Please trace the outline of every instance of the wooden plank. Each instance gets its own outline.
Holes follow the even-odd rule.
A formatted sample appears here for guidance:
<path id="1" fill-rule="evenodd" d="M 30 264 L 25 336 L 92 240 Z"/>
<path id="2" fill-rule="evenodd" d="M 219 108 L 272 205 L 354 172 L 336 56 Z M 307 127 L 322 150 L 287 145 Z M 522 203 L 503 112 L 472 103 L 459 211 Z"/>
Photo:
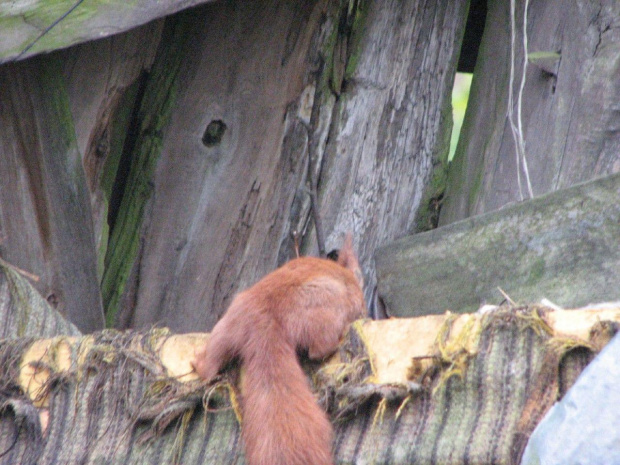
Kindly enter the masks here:
<path id="1" fill-rule="evenodd" d="M 533 302 L 545 298 L 565 307 L 584 305 L 589 302 L 620 299 L 620 249 L 617 244 L 620 233 L 620 175 L 616 174 L 508 207 L 500 211 L 476 217 L 400 240 L 377 250 L 376 259 L 380 295 L 392 316 L 411 316 L 442 312 L 448 309 L 460 312 L 470 311 L 485 303 L 499 303 L 503 298 L 497 287 L 502 289 L 515 300 Z"/>
<path id="2" fill-rule="evenodd" d="M 205 3 L 212 0 L 141 0 L 128 2 L 121 0 L 59 0 L 53 1 L 45 0 L 0 2 L 0 63 L 23 58 L 44 52 L 65 48 L 74 44 L 105 37 L 122 32 L 156 19 L 195 5 Z"/>

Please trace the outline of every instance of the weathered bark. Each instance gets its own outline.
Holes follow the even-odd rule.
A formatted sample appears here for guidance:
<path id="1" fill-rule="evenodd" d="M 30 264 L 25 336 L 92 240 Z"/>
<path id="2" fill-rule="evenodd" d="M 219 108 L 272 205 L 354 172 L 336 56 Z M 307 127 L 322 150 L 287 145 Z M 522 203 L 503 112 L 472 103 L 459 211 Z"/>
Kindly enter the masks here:
<path id="1" fill-rule="evenodd" d="M 101 313 L 98 285 L 103 272 L 103 264 L 108 238 L 108 208 L 124 147 L 142 74 L 152 64 L 163 22 L 155 22 L 118 36 L 81 45 L 46 58 L 36 58 L 20 64 L 7 64 L 2 69 L 5 74 L 9 73 L 21 92 L 19 105 L 10 106 L 8 85 L 2 98 L 6 117 L 13 120 L 4 127 L 6 144 L 20 147 L 19 136 L 36 145 L 36 132 L 26 128 L 20 134 L 10 131 L 11 124 L 34 125 L 33 115 L 41 121 L 41 129 L 49 138 L 62 140 L 61 134 L 66 130 L 72 161 L 63 162 L 49 142 L 42 146 L 42 156 L 34 157 L 35 151 L 22 147 L 14 160 L 3 148 L 4 195 L 1 207 L 7 211 L 4 235 L 13 238 L 2 245 L 3 256 L 19 266 L 42 275 L 36 287 L 62 310 L 67 306 L 83 305 L 85 315 L 66 313 L 84 332 L 102 328 L 102 318 L 85 326 L 81 322 L 89 312 Z M 46 229 L 53 223 L 61 236 L 53 241 L 63 241 L 61 253 L 69 260 L 77 260 L 70 271 L 55 269 L 56 260 L 49 256 L 51 252 L 37 251 L 38 247 L 49 248 Z M 84 183 L 89 187 L 91 206 L 67 203 L 66 189 L 71 189 L 83 196 Z M 63 184 L 66 177 L 79 166 L 80 155 L 86 173 L 78 173 L 75 183 L 79 183 L 78 188 Z M 23 110 L 26 93 L 34 101 L 32 114 Z M 95 244 L 81 245 L 86 239 L 83 234 L 92 235 L 91 216 L 94 227 Z M 74 278 L 73 273 L 81 269 L 88 275 L 88 283 Z M 54 95 L 63 105 L 57 106 L 40 100 Z M 96 251 L 98 259 L 97 274 L 91 272 Z M 46 87 L 45 91 L 29 88 L 35 83 Z M 49 211 L 50 207 L 61 208 L 57 211 Z M 71 230 L 84 231 L 75 235 Z M 75 211 L 84 208 L 78 216 Z M 64 304 L 67 297 L 72 302 Z M 8 113 L 11 109 L 20 113 Z M 71 295 L 67 296 L 67 284 Z"/>
<path id="2" fill-rule="evenodd" d="M 376 245 L 415 229 L 418 209 L 431 195 L 425 189 L 434 173 L 441 184 L 450 126 L 448 98 L 466 14 L 466 5 L 440 1 L 424 7 L 415 2 L 360 5 L 357 10 L 325 0 L 313 4 L 272 1 L 205 6 L 184 17 L 191 46 L 173 45 L 183 56 L 172 97 L 170 123 L 161 132 L 161 157 L 153 174 L 153 200 L 142 205 L 145 214 L 139 238 L 134 236 L 132 253 L 111 250 L 107 257 L 121 268 L 109 269 L 116 282 L 103 291 L 109 310 L 122 309 L 121 323 L 143 328 L 156 321 L 180 330 L 212 327 L 236 290 L 248 285 L 293 255 L 291 231 L 308 233 L 309 199 L 306 190 L 308 179 L 308 144 L 319 187 L 319 202 L 329 249 L 340 245 L 343 231 L 354 230 L 371 294 L 374 283 L 372 252 Z M 303 252 L 316 253 L 314 234 L 305 235 Z M 112 234 L 128 235 L 119 229 Z"/>
<path id="3" fill-rule="evenodd" d="M 392 1 L 388 2 L 368 2 L 364 28 L 342 45 L 352 48 L 340 92 L 330 101 L 322 102 L 320 122 L 314 137 L 324 143 L 324 155 L 320 171 L 320 191 L 321 213 L 328 243 L 336 244 L 345 231 L 352 230 L 358 239 L 360 260 L 365 273 L 366 296 L 370 297 L 376 281 L 372 255 L 377 247 L 401 236 L 433 227 L 430 208 L 433 198 L 443 192 L 452 123 L 450 97 L 467 11 L 467 2 L 438 1 L 429 3 Z M 316 252 L 314 233 L 305 242 L 305 252 Z"/>
<path id="4" fill-rule="evenodd" d="M 59 58 L 62 62 L 67 91 L 74 123 L 78 148 L 81 155 L 90 195 L 98 263 L 98 278 L 102 278 L 109 235 L 109 227 L 114 224 L 119 201 L 123 193 L 123 185 L 130 159 L 129 149 L 135 132 L 134 109 L 139 105 L 144 89 L 145 76 L 150 69 L 157 50 L 164 22 L 161 20 L 106 39 L 85 43 L 60 53 Z"/>
<path id="5" fill-rule="evenodd" d="M 212 0 L 140 0 L 129 2 L 122 0 L 58 0 L 52 1 L 42 0 L 3 2 L 0 12 L 0 63 L 12 60 L 21 59 L 40 53 L 60 49 L 79 43 L 102 38 L 123 32 L 194 5 L 204 3 Z"/>
<path id="6" fill-rule="evenodd" d="M 531 2 L 528 13 L 528 53 L 549 52 L 546 59 L 539 54 L 532 56 L 527 71 L 522 104 L 522 116 L 526 158 L 534 195 L 560 189 L 591 178 L 620 171 L 620 136 L 617 103 L 620 98 L 620 29 L 614 26 L 620 14 L 620 3 L 614 0 L 599 2 L 576 0 L 559 4 L 547 2 Z M 522 72 L 523 54 L 522 39 L 523 1 L 517 2 L 515 83 L 513 89 L 509 89 L 510 45 L 510 0 L 495 0 L 490 2 L 485 31 L 474 75 L 468 108 L 455 157 L 450 170 L 448 188 L 439 223 L 446 224 L 471 216 L 497 209 L 508 203 L 520 200 L 517 171 L 521 178 L 523 197 L 528 198 L 524 168 L 517 169 L 514 141 L 507 117 L 508 97 L 511 91 L 516 101 Z"/>
<path id="7" fill-rule="evenodd" d="M 61 63 L 57 55 L 50 55 L 19 63 L 3 65 L 0 69 L 0 170 L 3 179 L 0 191 L 0 254 L 7 261 L 40 277 L 36 287 L 53 305 L 82 331 L 87 332 L 102 328 L 103 315 L 96 271 L 96 258 L 88 192 L 61 70 Z"/>
<path id="8" fill-rule="evenodd" d="M 340 245 L 343 231 L 354 231 L 370 294 L 375 283 L 372 253 L 377 245 L 431 223 L 420 211 L 443 187 L 450 127 L 449 94 L 466 16 L 466 4 L 439 1 L 424 6 L 413 1 L 382 4 L 328 0 L 295 3 L 267 0 L 209 5 L 168 18 L 163 33 L 158 22 L 120 36 L 75 47 L 60 54 L 90 195 L 104 304 L 112 324 L 142 327 L 162 322 L 178 331 L 212 327 L 238 287 L 245 287 L 293 255 L 291 231 L 301 232 L 303 253 L 316 253 L 307 189 L 311 172 L 318 186 L 318 202 L 329 249 Z"/>
<path id="9" fill-rule="evenodd" d="M 480 305 L 500 303 L 504 298 L 498 287 L 518 302 L 535 302 L 545 298 L 566 308 L 573 308 L 595 301 L 620 300 L 620 253 L 617 244 L 620 233 L 620 173 L 612 176 L 553 193 L 491 213 L 462 221 L 431 231 L 400 240 L 377 250 L 377 271 L 379 278 L 379 293 L 392 316 L 414 316 L 451 311 L 475 311 Z"/>
<path id="10" fill-rule="evenodd" d="M 122 154 L 124 166 L 120 170 L 112 189 L 110 202 L 115 210 L 107 219 L 112 222 L 108 246 L 105 256 L 104 269 L 101 285 L 103 299 L 107 311 L 106 318 L 109 326 L 118 323 L 116 310 L 125 302 L 125 308 L 134 309 L 137 282 L 135 276 L 139 271 L 141 252 L 144 241 L 141 230 L 148 228 L 148 222 L 144 223 L 154 190 L 153 178 L 161 150 L 164 127 L 168 124 L 179 84 L 176 77 L 185 56 L 183 52 L 192 37 L 189 33 L 195 17 L 194 12 L 188 12 L 171 19 L 165 25 L 153 68 L 145 81 L 141 83 L 140 95 L 136 97 L 135 106 Z M 127 286 L 128 280 L 135 287 Z M 150 309 L 155 312 L 156 305 Z"/>
<path id="11" fill-rule="evenodd" d="M 134 270 L 124 295 L 135 293 L 135 311 L 132 323 L 136 327 L 150 326 L 155 320 L 183 331 L 213 326 L 235 291 L 276 266 L 281 239 L 287 235 L 286 222 L 289 206 L 305 174 L 305 131 L 299 115 L 308 112 L 308 102 L 300 102 L 304 89 L 310 84 L 317 65 L 317 48 L 333 28 L 333 11 L 328 12 L 327 3 L 265 1 L 261 2 L 235 2 L 204 7 L 176 18 L 184 23 L 185 33 L 171 39 L 187 45 L 176 45 L 181 65 L 174 79 L 175 93 L 170 93 L 171 120 L 162 135 L 160 160 L 153 176 L 153 197 L 146 209 L 140 246 L 134 262 L 120 256 Z M 171 74 L 167 65 L 162 71 Z"/>

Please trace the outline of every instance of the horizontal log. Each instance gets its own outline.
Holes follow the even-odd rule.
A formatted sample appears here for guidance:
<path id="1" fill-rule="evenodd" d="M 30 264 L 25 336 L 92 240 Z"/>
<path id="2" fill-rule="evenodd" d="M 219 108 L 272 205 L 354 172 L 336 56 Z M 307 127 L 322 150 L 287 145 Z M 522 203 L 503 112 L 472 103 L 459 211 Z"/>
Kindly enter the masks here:
<path id="1" fill-rule="evenodd" d="M 372 354 L 373 382 L 380 384 L 406 384 L 408 380 L 408 370 L 413 358 L 429 358 L 437 355 L 437 339 L 447 323 L 450 327 L 450 340 L 457 341 L 471 352 L 475 351 L 475 340 L 485 317 L 485 312 L 458 315 L 447 312 L 441 315 L 430 315 L 414 318 L 392 318 L 384 320 L 358 320 L 353 327 L 364 343 L 366 350 Z M 35 369 L 41 365 L 54 366 L 56 372 L 65 372 L 75 368 L 71 361 L 73 348 L 80 346 L 80 351 L 85 353 L 92 349 L 94 337 L 89 335 L 84 337 L 63 336 L 35 341 L 23 357 L 20 384 L 33 400 L 38 399 L 39 405 L 46 404 L 38 396 L 48 380 L 48 373 Z M 601 321 L 612 321 L 620 323 L 620 303 L 586 307 L 569 311 L 546 309 L 545 318 L 555 337 L 579 340 L 586 344 L 595 325 Z M 172 334 L 162 339 L 156 350 L 167 375 L 181 382 L 190 382 L 199 379 L 190 364 L 196 350 L 200 349 L 208 339 L 208 333 Z M 342 355 L 338 352 L 326 362 L 326 366 L 338 366 L 342 361 Z M 448 339 L 444 344 L 451 345 Z"/>
<path id="2" fill-rule="evenodd" d="M 311 368 L 316 391 L 334 419 L 339 419 L 335 451 L 336 463 L 358 463 L 361 458 L 376 455 L 376 464 L 419 463 L 461 464 L 466 456 L 473 463 L 516 463 L 531 432 L 552 404 L 563 395 L 593 356 L 609 341 L 620 321 L 620 308 L 617 304 L 569 311 L 538 307 L 522 308 L 495 307 L 489 311 L 463 315 L 450 314 L 354 323 L 337 354 L 321 367 Z M 29 418 L 37 417 L 43 436 L 20 437 L 13 457 L 22 460 L 35 450 L 37 463 L 59 463 L 45 460 L 46 455 L 70 463 L 77 457 L 88 457 L 88 463 L 97 463 L 103 456 L 111 463 L 204 463 L 199 451 L 209 450 L 208 463 L 231 463 L 231 456 L 239 453 L 239 419 L 234 370 L 225 372 L 223 379 L 211 387 L 199 382 L 189 366 L 195 350 L 205 342 L 207 334 L 172 335 L 164 329 L 144 333 L 107 331 L 82 337 L 59 337 L 35 341 L 33 345 L 6 340 L 0 346 L 0 358 L 5 361 L 0 381 L 8 387 L 16 370 L 24 399 L 11 399 L 16 413 L 34 411 Z M 0 413 L 0 447 L 9 448 L 15 426 L 7 413 Z M 94 425 L 109 432 L 93 440 L 89 435 Z M 76 439 L 68 448 L 62 440 L 69 430 Z M 496 446 L 489 445 L 488 437 L 495 438 Z M 201 406 L 210 406 L 205 414 Z M 90 444 L 88 451 L 80 444 Z"/>
<path id="3" fill-rule="evenodd" d="M 313 367 L 315 388 L 324 405 L 328 406 L 333 418 L 339 418 L 335 455 L 338 463 L 356 463 L 362 457 L 376 456 L 376 464 L 417 463 L 461 463 L 466 455 L 474 463 L 516 463 L 530 433 L 547 410 L 569 388 L 585 365 L 609 341 L 620 320 L 620 308 L 617 304 L 567 311 L 539 307 L 521 308 L 496 307 L 485 312 L 461 315 L 449 314 L 406 319 L 355 322 L 337 354 L 320 368 Z M 195 349 L 204 344 L 207 334 L 172 335 L 161 329 L 145 333 L 106 331 L 82 337 L 60 337 L 39 340 L 30 346 L 6 339 L 0 346 L 0 358 L 7 361 L 0 382 L 9 386 L 17 369 L 20 389 L 31 400 L 11 400 L 15 406 L 33 403 L 46 441 L 39 463 L 48 455 L 68 461 L 88 455 L 91 464 L 103 457 L 121 464 L 126 457 L 140 458 L 140 463 L 160 463 L 185 458 L 181 463 L 203 463 L 199 451 L 210 450 L 209 463 L 229 463 L 240 445 L 237 404 L 232 372 L 226 372 L 223 381 L 211 387 L 197 382 L 190 365 Z M 115 425 L 87 451 L 79 444 L 87 444 L 92 425 Z M 42 444 L 37 438 L 20 437 L 15 456 L 22 458 Z M 0 413 L 0 431 L 12 431 L 11 416 Z M 78 439 L 71 447 L 59 446 L 67 430 Z M 11 434 L 0 434 L 0 446 L 10 446 Z M 489 447 L 488 437 L 497 438 L 498 446 Z M 209 412 L 202 411 L 202 405 L 209 405 Z M 144 443 L 145 436 L 156 440 Z"/>
<path id="4" fill-rule="evenodd" d="M 40 53 L 64 48 L 79 43 L 102 38 L 125 31 L 192 6 L 208 2 L 213 0 L 140 0 L 133 2 L 118 0 L 91 0 L 87 1 L 63 0 L 54 1 L 42 0 L 29 1 L 25 0 L 5 2 L 0 6 L 0 63 L 23 58 Z"/>
<path id="5" fill-rule="evenodd" d="M 505 299 L 500 289 L 514 301 L 537 302 L 544 298 L 564 307 L 579 307 L 591 302 L 620 299 L 620 249 L 617 244 L 620 233 L 620 175 L 616 174 L 506 207 L 502 210 L 471 218 L 427 232 L 407 237 L 378 249 L 375 255 L 377 269 L 379 293 L 391 316 L 414 316 L 443 312 L 447 309 L 460 312 L 472 311 L 486 303 L 498 303 Z"/>

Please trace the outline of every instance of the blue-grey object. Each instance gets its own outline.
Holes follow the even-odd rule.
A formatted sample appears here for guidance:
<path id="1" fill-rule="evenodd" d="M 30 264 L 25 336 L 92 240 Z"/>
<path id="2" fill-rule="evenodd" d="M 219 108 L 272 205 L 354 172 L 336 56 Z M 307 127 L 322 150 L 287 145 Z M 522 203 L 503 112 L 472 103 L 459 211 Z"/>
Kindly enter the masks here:
<path id="1" fill-rule="evenodd" d="M 561 464 L 565 465 L 588 464 L 620 464 L 620 332 L 611 341 L 586 368 L 573 386 L 566 394 L 562 400 L 554 405 L 534 431 L 528 442 L 521 461 L 521 465 L 540 465 Z"/>

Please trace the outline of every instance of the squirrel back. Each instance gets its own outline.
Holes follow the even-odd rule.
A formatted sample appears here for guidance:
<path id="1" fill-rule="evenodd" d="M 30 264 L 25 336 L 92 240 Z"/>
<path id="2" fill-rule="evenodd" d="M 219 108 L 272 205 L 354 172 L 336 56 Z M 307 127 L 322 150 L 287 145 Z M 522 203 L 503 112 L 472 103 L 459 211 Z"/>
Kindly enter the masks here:
<path id="1" fill-rule="evenodd" d="M 239 357 L 245 370 L 241 402 L 243 421 L 242 430 L 248 465 L 332 465 L 331 447 L 333 434 L 331 425 L 325 413 L 317 404 L 306 377 L 297 359 L 297 350 L 307 350 L 311 359 L 322 359 L 336 351 L 340 339 L 351 322 L 366 315 L 359 264 L 349 235 L 339 253 L 338 261 L 308 257 L 294 259 L 263 278 L 253 286 L 237 295 L 221 320 L 216 324 L 206 345 L 196 356 L 192 366 L 203 379 L 210 380 L 234 357 Z"/>

